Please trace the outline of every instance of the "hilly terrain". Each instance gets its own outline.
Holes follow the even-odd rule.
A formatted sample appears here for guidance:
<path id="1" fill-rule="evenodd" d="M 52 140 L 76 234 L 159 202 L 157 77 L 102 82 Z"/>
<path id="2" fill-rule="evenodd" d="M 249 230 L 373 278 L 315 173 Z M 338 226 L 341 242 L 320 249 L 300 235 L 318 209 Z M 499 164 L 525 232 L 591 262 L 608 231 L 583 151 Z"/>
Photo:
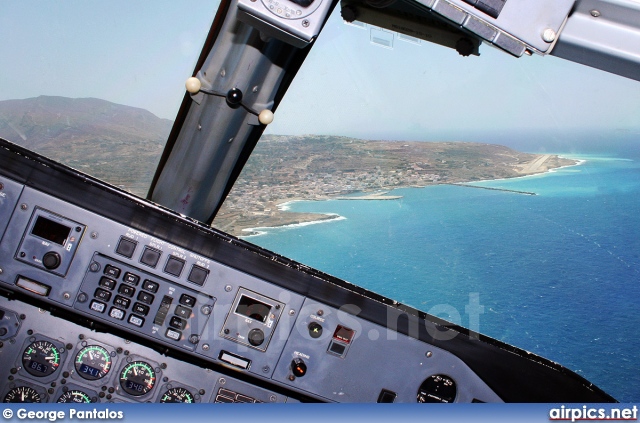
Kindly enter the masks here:
<path id="1" fill-rule="evenodd" d="M 0 101 L 0 137 L 25 147 L 141 196 L 145 196 L 173 122 L 167 119 L 162 119 L 143 109 L 120 105 L 94 98 L 82 98 L 76 99 L 53 96 L 41 96 L 36 98 Z"/>
<path id="2" fill-rule="evenodd" d="M 542 172 L 561 166 L 575 164 L 575 161 L 552 155 L 539 155 L 519 152 L 500 145 L 457 142 L 422 142 L 372 141 L 336 136 L 310 135 L 297 136 L 281 135 L 265 135 L 260 140 L 214 222 L 215 227 L 235 235 L 248 235 L 247 229 L 263 226 L 279 226 L 332 218 L 337 216 L 287 212 L 283 210 L 282 203 L 293 200 L 323 200 L 331 198 L 350 199 L 349 195 L 355 193 L 370 193 L 361 199 L 390 200 L 399 198 L 385 195 L 387 191 L 400 187 L 461 183 L 486 179 L 507 178 Z M 145 198 L 173 122 L 156 116 L 145 110 L 93 98 L 74 99 L 62 97 L 42 96 L 28 99 L 0 101 L 0 137 L 4 138 Z"/>

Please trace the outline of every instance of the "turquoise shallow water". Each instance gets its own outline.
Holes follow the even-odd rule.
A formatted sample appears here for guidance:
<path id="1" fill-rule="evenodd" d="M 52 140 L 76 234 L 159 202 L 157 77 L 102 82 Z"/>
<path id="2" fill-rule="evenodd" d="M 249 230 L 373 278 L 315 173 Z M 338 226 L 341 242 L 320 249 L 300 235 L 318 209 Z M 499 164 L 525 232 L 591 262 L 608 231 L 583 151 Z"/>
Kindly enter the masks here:
<path id="1" fill-rule="evenodd" d="M 584 164 L 533 177 L 475 183 L 482 186 L 537 192 L 536 196 L 456 186 L 398 189 L 390 194 L 404 196 L 398 201 L 332 201 L 291 203 L 291 210 L 339 214 L 346 219 L 301 227 L 270 229 L 264 235 L 247 238 L 252 242 L 399 301 L 468 327 L 470 321 L 465 309 L 471 295 L 477 295 L 484 310 L 479 323 L 480 332 L 557 361 L 581 374 L 621 401 L 640 401 L 640 219 L 640 162 L 632 153 L 616 157 L 577 156 L 586 160 Z"/>

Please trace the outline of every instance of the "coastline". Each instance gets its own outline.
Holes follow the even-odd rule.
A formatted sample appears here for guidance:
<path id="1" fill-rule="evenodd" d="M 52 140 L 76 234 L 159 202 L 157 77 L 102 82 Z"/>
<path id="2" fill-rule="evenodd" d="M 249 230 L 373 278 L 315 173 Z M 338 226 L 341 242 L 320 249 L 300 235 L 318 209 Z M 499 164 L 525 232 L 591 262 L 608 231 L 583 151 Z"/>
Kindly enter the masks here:
<path id="1" fill-rule="evenodd" d="M 320 197 L 306 199 L 301 197 L 290 198 L 271 202 L 272 207 L 278 211 L 266 220 L 282 221 L 282 224 L 270 224 L 255 226 L 234 228 L 235 235 L 243 239 L 269 234 L 269 230 L 278 229 L 294 228 L 323 223 L 327 223 L 346 219 L 346 217 L 333 213 L 300 213 L 291 211 L 291 205 L 297 202 L 306 201 L 351 200 L 365 200 L 370 201 L 379 200 L 388 201 L 402 198 L 402 196 L 386 196 L 389 192 L 397 189 L 414 188 L 425 188 L 431 186 L 464 184 L 474 188 L 473 183 L 503 181 L 538 176 L 542 176 L 549 173 L 553 173 L 564 168 L 579 166 L 587 162 L 587 160 L 568 157 L 564 155 L 557 154 L 553 155 L 541 155 L 541 157 L 551 157 L 575 161 L 575 163 L 556 167 L 550 167 L 545 166 L 541 169 L 536 169 L 525 174 L 511 177 L 470 181 L 448 182 L 435 183 L 423 186 L 405 185 L 390 187 L 379 187 L 373 194 L 366 191 L 359 191 L 360 196 L 348 197 L 336 195 L 328 195 Z M 545 163 L 546 159 L 539 163 Z"/>
<path id="2" fill-rule="evenodd" d="M 241 239 L 259 236 L 263 235 L 268 234 L 268 230 L 273 229 L 278 229 L 291 228 L 302 227 L 317 224 L 330 222 L 342 220 L 346 220 L 347 218 L 338 214 L 333 213 L 331 214 L 324 214 L 318 213 L 319 216 L 329 216 L 326 218 L 296 223 L 287 224 L 276 226 L 265 226 L 250 228 L 246 228 L 242 229 L 242 232 L 251 232 L 248 234 L 239 236 Z M 305 201 L 303 200 L 297 200 L 300 201 Z"/>

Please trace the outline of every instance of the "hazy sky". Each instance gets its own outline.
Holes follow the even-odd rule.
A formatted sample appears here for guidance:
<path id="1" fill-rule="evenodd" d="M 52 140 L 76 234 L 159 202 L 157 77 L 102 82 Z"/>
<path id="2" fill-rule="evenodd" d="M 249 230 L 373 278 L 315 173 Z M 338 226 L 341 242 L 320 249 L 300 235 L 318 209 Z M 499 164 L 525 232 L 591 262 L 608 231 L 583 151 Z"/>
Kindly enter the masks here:
<path id="1" fill-rule="evenodd" d="M 480 46 L 481 57 L 461 57 L 455 51 L 424 42 L 417 45 L 395 38 L 393 49 L 386 49 L 370 43 L 370 30 L 345 24 L 335 12 L 282 103 L 268 132 L 288 134 L 326 133 L 376 139 L 435 140 L 439 139 L 480 140 L 495 138 L 499 134 L 507 138 L 542 132 L 556 134 L 623 134 L 640 139 L 640 83 L 556 58 L 535 56 L 517 59 L 486 45 Z M 0 77 L 0 100 L 33 97 L 43 94 L 73 97 L 96 97 L 123 104 L 144 108 L 163 118 L 173 119 L 184 94 L 184 81 L 191 73 L 214 14 L 217 2 L 197 0 L 163 1 L 158 0 L 60 1 L 0 1 L 0 56 L 3 62 Z"/>

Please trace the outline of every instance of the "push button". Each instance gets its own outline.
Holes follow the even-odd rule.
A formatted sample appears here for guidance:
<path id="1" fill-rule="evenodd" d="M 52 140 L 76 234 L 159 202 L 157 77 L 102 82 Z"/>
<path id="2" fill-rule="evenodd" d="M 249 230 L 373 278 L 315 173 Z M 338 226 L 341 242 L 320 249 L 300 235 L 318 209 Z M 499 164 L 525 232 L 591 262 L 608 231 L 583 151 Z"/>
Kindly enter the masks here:
<path id="1" fill-rule="evenodd" d="M 174 328 L 176 329 L 180 329 L 180 330 L 184 329 L 186 325 L 186 321 L 177 316 L 173 316 L 170 321 L 169 325 Z"/>
<path id="2" fill-rule="evenodd" d="M 142 327 L 144 323 L 144 318 L 137 316 L 132 314 L 132 315 L 129 316 L 128 323 L 138 327 Z"/>
<path id="3" fill-rule="evenodd" d="M 181 306 L 177 306 L 174 312 L 175 315 L 184 318 L 188 319 L 191 315 L 192 311 L 192 309 L 185 307 Z"/>
<path id="4" fill-rule="evenodd" d="M 131 259 L 138 243 L 125 237 L 121 237 L 116 249 L 116 253 Z"/>
<path id="5" fill-rule="evenodd" d="M 161 252 L 152 248 L 147 246 L 144 250 L 141 257 L 140 262 L 148 266 L 155 268 L 161 256 Z"/>
<path id="6" fill-rule="evenodd" d="M 105 277 L 101 277 L 99 284 L 100 287 L 105 288 L 109 290 L 113 290 L 114 289 L 116 285 L 116 281 L 112 279 Z"/>
<path id="7" fill-rule="evenodd" d="M 103 301 L 107 302 L 110 300 L 112 293 L 101 288 L 97 288 L 94 294 L 94 297 Z"/>
<path id="8" fill-rule="evenodd" d="M 119 320 L 123 320 L 125 315 L 125 312 L 122 310 L 118 308 L 114 307 L 112 307 L 109 313 L 109 316 L 115 319 Z"/>
<path id="9" fill-rule="evenodd" d="M 124 295 L 128 297 L 133 297 L 136 289 L 130 286 L 131 285 L 121 284 L 118 289 L 118 293 Z"/>
<path id="10" fill-rule="evenodd" d="M 123 281 L 129 284 L 136 286 L 138 285 L 140 278 L 139 276 L 134 274 L 130 272 L 125 272 L 124 276 L 123 277 Z"/>
<path id="11" fill-rule="evenodd" d="M 186 294 L 182 294 L 179 300 L 179 303 L 185 306 L 193 308 L 196 302 L 196 298 L 192 296 Z"/>
<path id="12" fill-rule="evenodd" d="M 104 312 L 106 308 L 106 304 L 99 301 L 93 300 L 90 305 L 90 309 L 99 313 L 103 313 Z"/>
<path id="13" fill-rule="evenodd" d="M 188 276 L 187 280 L 190 282 L 200 286 L 204 285 L 206 279 L 208 275 L 209 271 L 201 267 L 194 265 L 191 270 Z"/>
<path id="14" fill-rule="evenodd" d="M 130 299 L 117 295 L 114 300 L 114 305 L 116 305 L 125 309 L 127 309 L 132 301 Z"/>
<path id="15" fill-rule="evenodd" d="M 145 316 L 148 314 L 150 308 L 146 305 L 139 303 L 135 302 L 132 311 L 135 313 Z"/>
<path id="16" fill-rule="evenodd" d="M 104 274 L 113 278 L 116 279 L 120 276 L 121 270 L 118 268 L 114 266 L 110 265 L 106 265 L 105 267 Z"/>
<path id="17" fill-rule="evenodd" d="M 159 284 L 148 279 L 144 281 L 142 289 L 149 291 L 153 293 L 157 293 L 159 286 Z"/>
<path id="18" fill-rule="evenodd" d="M 179 277 L 182 271 L 185 264 L 185 261 L 182 260 L 172 256 L 170 256 L 165 265 L 164 272 L 165 272 L 174 276 Z"/>
<path id="19" fill-rule="evenodd" d="M 166 337 L 175 341 L 179 341 L 181 337 L 181 332 L 170 328 L 168 328 L 165 334 Z"/>
<path id="20" fill-rule="evenodd" d="M 137 298 L 140 302 L 148 304 L 152 304 L 154 299 L 154 297 L 152 294 L 142 291 L 140 291 Z"/>

